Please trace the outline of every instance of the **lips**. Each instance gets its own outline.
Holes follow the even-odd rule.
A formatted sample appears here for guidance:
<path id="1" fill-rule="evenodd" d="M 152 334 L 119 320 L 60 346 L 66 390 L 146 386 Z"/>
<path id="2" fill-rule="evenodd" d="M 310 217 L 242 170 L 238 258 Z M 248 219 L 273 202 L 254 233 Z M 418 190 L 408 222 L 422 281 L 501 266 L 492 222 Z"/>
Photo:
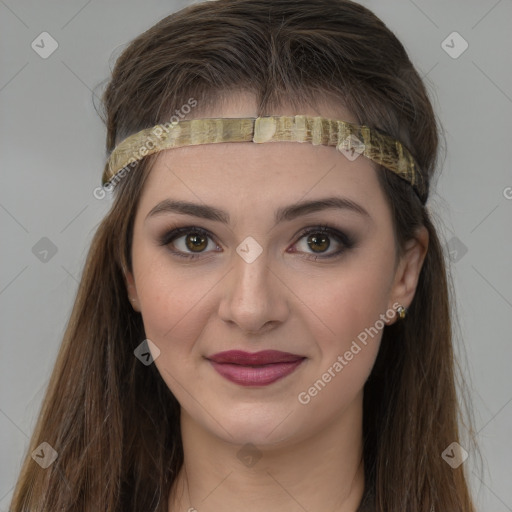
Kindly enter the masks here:
<path id="1" fill-rule="evenodd" d="M 228 363 L 233 364 L 253 366 L 280 363 L 287 363 L 296 361 L 305 358 L 302 356 L 290 353 L 271 350 L 262 351 L 254 353 L 252 353 L 236 350 L 221 352 L 207 358 L 217 363 Z"/>
<path id="2" fill-rule="evenodd" d="M 251 353 L 235 350 L 215 354 L 207 358 L 213 367 L 221 376 L 234 383 L 245 386 L 265 386 L 285 377 L 295 371 L 306 358 L 300 355 L 272 350 L 268 350 L 255 353 Z"/>

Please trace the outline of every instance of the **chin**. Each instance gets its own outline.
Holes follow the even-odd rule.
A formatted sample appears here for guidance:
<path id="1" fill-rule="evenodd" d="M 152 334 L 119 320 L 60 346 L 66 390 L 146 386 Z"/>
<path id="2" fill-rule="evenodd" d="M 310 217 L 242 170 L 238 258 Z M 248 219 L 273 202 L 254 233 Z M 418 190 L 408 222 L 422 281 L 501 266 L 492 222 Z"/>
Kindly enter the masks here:
<path id="1" fill-rule="evenodd" d="M 208 426 L 216 436 L 229 443 L 242 446 L 250 443 L 260 447 L 283 445 L 300 436 L 297 428 L 303 429 L 306 425 L 306 418 L 297 418 L 296 412 L 290 406 L 286 407 L 281 404 L 275 404 L 271 407 L 267 404 L 257 404 L 253 403 L 238 407 L 229 407 L 230 415 L 217 416 L 219 423 L 208 418 Z"/>

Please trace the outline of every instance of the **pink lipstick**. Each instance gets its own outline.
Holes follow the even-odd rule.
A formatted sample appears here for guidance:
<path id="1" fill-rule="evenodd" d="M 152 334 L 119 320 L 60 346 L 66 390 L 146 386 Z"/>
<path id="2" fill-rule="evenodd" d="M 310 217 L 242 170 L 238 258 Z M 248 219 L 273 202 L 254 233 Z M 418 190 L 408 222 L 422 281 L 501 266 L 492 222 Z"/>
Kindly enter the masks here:
<path id="1" fill-rule="evenodd" d="M 262 386 L 270 384 L 292 373 L 301 364 L 305 357 L 295 354 L 271 350 L 252 353 L 236 350 L 232 350 L 215 354 L 207 358 L 218 373 L 228 380 L 237 384 L 245 386 Z"/>

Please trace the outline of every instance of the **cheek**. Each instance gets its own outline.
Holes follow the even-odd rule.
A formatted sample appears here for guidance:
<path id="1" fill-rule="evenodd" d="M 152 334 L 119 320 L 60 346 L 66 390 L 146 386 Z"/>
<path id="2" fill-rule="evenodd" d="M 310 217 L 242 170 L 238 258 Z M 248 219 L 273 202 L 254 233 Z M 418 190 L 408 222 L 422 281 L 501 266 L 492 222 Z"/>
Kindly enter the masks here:
<path id="1" fill-rule="evenodd" d="M 317 405 L 323 404 L 328 408 L 337 404 L 348 403 L 360 391 L 371 371 L 378 353 L 386 314 L 391 318 L 388 307 L 392 262 L 389 257 L 374 258 L 361 256 L 347 261 L 327 277 L 320 279 L 305 279 L 298 283 L 298 295 L 305 298 L 304 302 L 308 307 L 308 329 L 316 343 L 314 354 L 319 364 L 312 366 L 308 382 L 303 383 L 302 391 L 306 393 L 305 400 L 316 398 Z"/>
<path id="2" fill-rule="evenodd" d="M 141 289 L 138 293 L 141 306 L 141 312 L 147 336 L 151 339 L 151 335 L 157 344 L 164 346 L 174 341 L 178 344 L 183 341 L 193 340 L 199 332 L 210 313 L 208 307 L 208 296 L 218 279 L 213 279 L 213 276 L 201 276 L 170 270 L 169 266 L 156 266 L 147 270 Z"/>
<path id="3" fill-rule="evenodd" d="M 322 277 L 308 279 L 304 277 L 294 285 L 297 293 L 307 307 L 309 317 L 311 322 L 312 333 L 317 333 L 319 339 L 323 340 L 324 348 L 332 345 L 337 349 L 341 349 L 347 345 L 361 333 L 375 325 L 381 315 L 386 313 L 388 306 L 390 282 L 390 271 L 387 262 L 370 265 L 363 259 L 354 258 L 353 262 L 343 265 Z M 378 326 L 382 327 L 379 321 Z"/>
<path id="4" fill-rule="evenodd" d="M 173 269 L 169 263 L 154 261 L 145 271 L 138 290 L 142 316 L 146 337 L 156 345 L 160 352 L 154 363 L 164 381 L 180 403 L 190 405 L 190 396 L 201 396 L 201 380 L 197 374 L 197 354 L 193 354 L 197 347 L 197 341 L 201 338 L 203 330 L 208 330 L 208 322 L 213 314 L 212 298 L 218 278 L 214 276 L 191 271 L 187 272 L 180 271 L 176 265 Z"/>
<path id="5" fill-rule="evenodd" d="M 322 294 L 316 293 L 310 296 L 310 302 L 315 305 L 315 312 L 321 319 L 321 323 L 314 315 L 310 315 L 311 323 L 309 327 L 312 337 L 316 341 L 317 357 L 301 386 L 296 398 L 312 416 L 317 417 L 319 422 L 323 418 L 340 413 L 348 406 L 361 391 L 372 369 L 379 350 L 384 323 L 379 316 L 386 313 L 386 295 L 383 291 L 385 287 L 378 287 L 373 275 L 366 272 L 363 276 L 354 271 L 349 278 L 341 280 L 339 285 L 330 284 L 329 293 Z"/>
<path id="6" fill-rule="evenodd" d="M 134 276 L 146 335 L 163 351 L 172 341 L 174 350 L 179 349 L 194 339 L 194 334 L 198 334 L 209 314 L 208 305 L 208 299 L 215 287 L 223 285 L 216 273 L 203 271 L 192 265 L 181 265 L 172 258 L 163 247 L 154 247 L 146 240 L 139 240 L 136 245 L 137 249 L 133 254 Z"/>

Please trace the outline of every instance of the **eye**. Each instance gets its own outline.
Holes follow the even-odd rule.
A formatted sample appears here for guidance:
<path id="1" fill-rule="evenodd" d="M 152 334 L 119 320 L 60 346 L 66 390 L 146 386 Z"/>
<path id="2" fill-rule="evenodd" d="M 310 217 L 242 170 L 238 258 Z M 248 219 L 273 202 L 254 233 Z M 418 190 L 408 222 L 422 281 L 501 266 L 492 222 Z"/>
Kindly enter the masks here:
<path id="1" fill-rule="evenodd" d="M 160 245 L 168 245 L 172 243 L 178 250 L 170 249 L 173 254 L 179 257 L 194 259 L 200 257 L 201 255 L 209 245 L 209 240 L 213 240 L 207 231 L 201 228 L 192 226 L 187 226 L 189 227 L 177 228 L 166 233 L 159 241 Z M 191 250 L 192 254 L 186 252 Z"/>
<path id="2" fill-rule="evenodd" d="M 340 255 L 348 249 L 352 248 L 355 244 L 352 237 L 328 225 L 321 225 L 304 229 L 300 234 L 298 242 L 292 247 L 301 246 L 300 250 L 293 249 L 291 252 L 308 253 L 304 258 L 315 260 L 333 258 Z M 208 252 L 207 249 L 210 245 L 214 245 L 218 249 L 222 250 L 211 235 L 205 230 L 201 228 L 193 226 L 186 226 L 188 227 L 177 228 L 165 233 L 159 240 L 159 244 L 163 246 L 173 245 L 169 249 L 173 255 L 188 259 L 197 259 L 204 253 Z M 331 239 L 342 248 L 330 254 L 325 254 L 332 244 Z M 304 238 L 305 242 L 300 243 Z M 211 240 L 214 244 L 209 244 Z"/>
<path id="3" fill-rule="evenodd" d="M 308 253 L 310 249 L 314 256 L 311 258 L 311 253 L 305 258 L 309 259 L 325 259 L 339 256 L 348 249 L 352 248 L 355 243 L 352 237 L 328 225 L 323 225 L 304 229 L 300 234 L 299 243 L 302 239 L 306 240 L 301 244 L 297 244 L 303 248 L 298 252 L 303 252 Z M 331 246 L 332 238 L 341 248 L 330 254 L 324 254 Z"/>

